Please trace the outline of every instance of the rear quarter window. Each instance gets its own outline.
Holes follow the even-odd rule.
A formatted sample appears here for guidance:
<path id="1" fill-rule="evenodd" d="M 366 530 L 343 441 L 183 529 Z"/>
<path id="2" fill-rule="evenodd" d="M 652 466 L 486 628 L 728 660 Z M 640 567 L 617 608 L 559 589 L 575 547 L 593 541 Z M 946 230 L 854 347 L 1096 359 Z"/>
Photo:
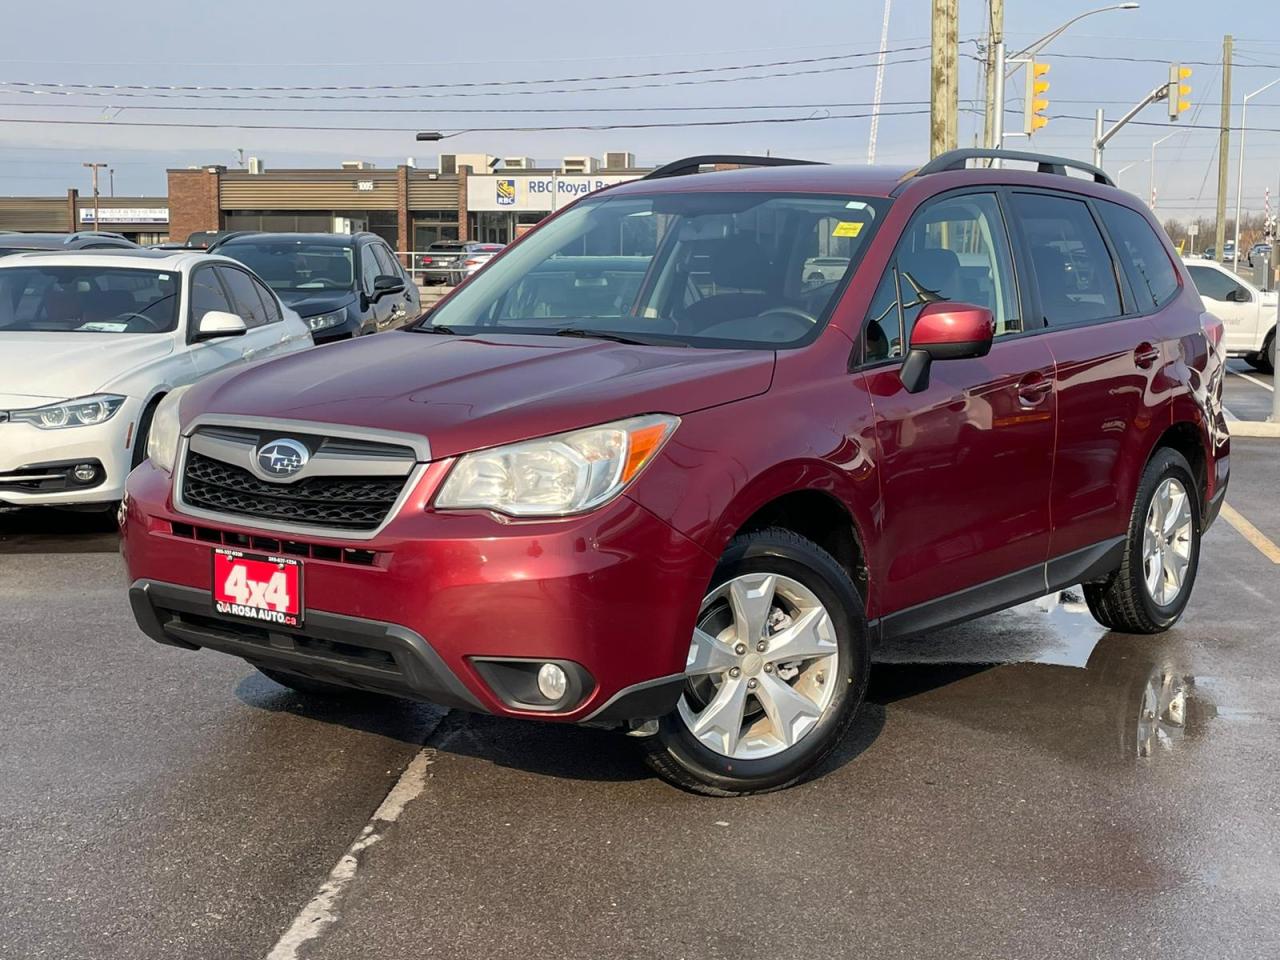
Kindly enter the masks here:
<path id="1" fill-rule="evenodd" d="M 1161 308 L 1176 295 L 1179 289 L 1178 277 L 1163 244 L 1146 218 L 1132 209 L 1106 201 L 1099 201 L 1098 208 L 1105 226 L 1110 235 L 1132 290 L 1139 313 Z"/>

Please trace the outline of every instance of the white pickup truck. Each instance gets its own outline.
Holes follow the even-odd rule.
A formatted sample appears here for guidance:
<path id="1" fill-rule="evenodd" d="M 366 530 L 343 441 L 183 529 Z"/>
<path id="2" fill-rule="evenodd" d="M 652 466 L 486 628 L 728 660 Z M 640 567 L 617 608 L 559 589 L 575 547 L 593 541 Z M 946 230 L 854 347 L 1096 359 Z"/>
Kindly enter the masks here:
<path id="1" fill-rule="evenodd" d="M 1230 355 L 1241 357 L 1261 372 L 1274 371 L 1277 311 L 1280 298 L 1276 291 L 1263 291 L 1225 267 L 1213 262 L 1186 258 L 1184 262 L 1208 310 L 1223 321 L 1226 352 Z"/>

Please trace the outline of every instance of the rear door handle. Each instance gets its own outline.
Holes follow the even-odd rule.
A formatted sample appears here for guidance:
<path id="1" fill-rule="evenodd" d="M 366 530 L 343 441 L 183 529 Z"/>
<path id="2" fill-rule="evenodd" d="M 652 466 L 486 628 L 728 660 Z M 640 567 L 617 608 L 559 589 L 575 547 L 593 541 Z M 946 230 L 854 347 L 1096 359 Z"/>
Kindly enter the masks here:
<path id="1" fill-rule="evenodd" d="M 1139 368 L 1147 369 L 1154 365 L 1160 358 L 1160 353 L 1153 345 L 1148 342 L 1143 342 L 1135 349 L 1134 356 L 1135 363 Z"/>
<path id="2" fill-rule="evenodd" d="M 1053 390 L 1053 381 L 1037 371 L 1026 376 L 1018 383 L 1017 390 L 1020 400 L 1024 405 L 1031 406 L 1041 403 Z"/>

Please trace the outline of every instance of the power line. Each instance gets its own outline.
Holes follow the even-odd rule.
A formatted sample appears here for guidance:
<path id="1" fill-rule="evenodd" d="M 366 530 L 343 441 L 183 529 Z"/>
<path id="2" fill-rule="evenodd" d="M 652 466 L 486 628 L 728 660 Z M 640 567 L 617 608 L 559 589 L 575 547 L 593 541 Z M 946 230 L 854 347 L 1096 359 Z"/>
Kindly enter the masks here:
<path id="1" fill-rule="evenodd" d="M 814 115 L 801 117 L 783 117 L 610 124 L 572 124 L 549 126 L 472 127 L 444 133 L 442 139 L 470 133 L 593 131 L 695 127 L 714 127 L 765 124 L 805 123 L 832 120 L 870 118 L 870 113 Z M 249 129 L 275 131 L 304 131 L 357 133 L 368 132 L 408 133 L 421 129 L 417 125 L 410 127 L 250 124 L 226 122 L 215 123 L 94 120 L 0 117 L 0 124 L 25 124 L 186 129 Z M 881 112 L 881 116 L 910 116 L 928 114 L 928 109 L 906 111 Z"/>

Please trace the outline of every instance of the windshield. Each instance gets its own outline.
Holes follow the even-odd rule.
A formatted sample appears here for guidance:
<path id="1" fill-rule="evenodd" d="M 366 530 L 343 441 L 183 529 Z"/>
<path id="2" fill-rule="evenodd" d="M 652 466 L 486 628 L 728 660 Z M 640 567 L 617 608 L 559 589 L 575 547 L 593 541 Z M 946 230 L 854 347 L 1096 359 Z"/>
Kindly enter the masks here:
<path id="1" fill-rule="evenodd" d="M 26 265 L 0 269 L 0 332 L 81 332 L 130 334 L 167 332 L 176 329 L 181 278 L 178 272 L 106 267 L 85 264 L 74 266 L 42 266 Z"/>
<path id="2" fill-rule="evenodd" d="M 805 342 L 822 326 L 853 271 L 888 200 L 796 194 L 698 192 L 638 197 L 620 196 L 584 201 L 530 234 L 432 313 L 423 327 L 447 327 L 456 332 L 551 333 L 588 330 L 695 346 L 777 347 Z"/>
<path id="3" fill-rule="evenodd" d="M 247 266 L 275 291 L 344 291 L 353 289 L 352 250 L 350 246 L 296 239 L 240 239 L 217 248 L 217 253 L 237 260 Z"/>

